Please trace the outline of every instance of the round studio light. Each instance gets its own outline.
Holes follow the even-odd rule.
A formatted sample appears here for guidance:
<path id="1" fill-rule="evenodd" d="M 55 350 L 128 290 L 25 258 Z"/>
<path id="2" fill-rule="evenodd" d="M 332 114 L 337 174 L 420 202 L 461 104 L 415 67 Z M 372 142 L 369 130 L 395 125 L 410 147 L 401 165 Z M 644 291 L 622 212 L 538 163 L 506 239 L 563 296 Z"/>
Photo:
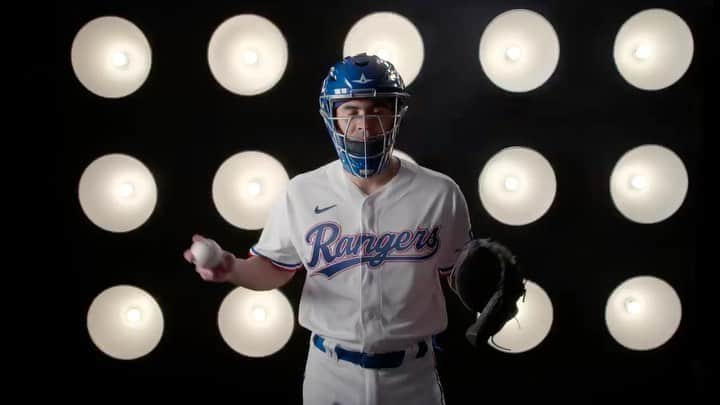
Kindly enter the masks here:
<path id="1" fill-rule="evenodd" d="M 528 92 L 541 86 L 550 78 L 557 66 L 559 58 L 559 40 L 553 27 L 543 16 L 531 10 L 515 9 L 503 13 L 494 18 L 485 29 L 480 39 L 479 52 L 479 58 L 482 69 L 490 80 L 501 89 L 511 92 Z"/>
<path id="2" fill-rule="evenodd" d="M 556 181 L 553 169 L 544 157 L 534 150 L 522 147 L 509 147 L 500 151 L 487 162 L 481 172 L 478 182 L 478 188 L 481 202 L 491 216 L 501 222 L 510 225 L 524 225 L 535 221 L 545 214 L 550 207 L 555 197 L 556 189 Z"/>
<path id="3" fill-rule="evenodd" d="M 638 299 L 634 298 L 631 296 L 626 299 L 624 303 L 624 308 L 627 313 L 632 315 L 641 313 L 642 305 Z"/>
<path id="4" fill-rule="evenodd" d="M 253 180 L 247 183 L 247 191 L 249 196 L 252 197 L 256 197 L 260 195 L 262 191 L 262 181 L 260 180 Z"/>
<path id="5" fill-rule="evenodd" d="M 254 230 L 262 228 L 272 206 L 281 195 L 289 180 L 288 174 L 280 162 L 266 153 L 255 151 L 246 151 L 235 154 L 222 163 L 215 175 L 212 186 L 213 200 L 217 210 L 225 220 L 233 225 L 243 229 Z"/>
<path id="6" fill-rule="evenodd" d="M 424 45 L 421 35 L 413 23 L 405 17 L 396 13 L 388 12 L 378 12 L 364 16 L 353 25 L 346 36 L 343 47 L 343 57 L 352 56 L 363 52 L 372 55 L 376 55 L 392 63 L 398 71 L 407 87 L 417 78 L 422 66 L 424 57 Z"/>
<path id="7" fill-rule="evenodd" d="M 152 174 L 142 162 L 130 156 L 122 154 L 109 154 L 96 159 L 83 172 L 80 179 L 78 192 L 80 205 L 86 216 L 97 226 L 107 231 L 114 232 L 127 232 L 137 228 L 146 222 L 154 210 L 157 200 L 157 188 Z"/>
<path id="8" fill-rule="evenodd" d="M 124 182 L 118 186 L 118 196 L 123 199 L 127 199 L 133 197 L 135 193 L 135 187 L 133 183 L 131 182 Z"/>
<path id="9" fill-rule="evenodd" d="M 213 76 L 222 87 L 235 94 L 246 96 L 254 96 L 268 91 L 278 83 L 285 72 L 288 60 L 288 50 L 287 41 L 278 27 L 265 17 L 252 14 L 242 14 L 230 18 L 223 22 L 214 32 L 210 40 L 208 48 L 208 62 Z"/>
<path id="10" fill-rule="evenodd" d="M 134 324 L 140 322 L 142 319 L 142 310 L 136 307 L 132 307 L 128 309 L 126 313 L 126 317 L 128 321 L 129 322 Z"/>
<path id="11" fill-rule="evenodd" d="M 639 191 L 645 190 L 648 186 L 648 181 L 646 176 L 642 175 L 636 175 L 631 177 L 630 183 L 632 188 Z"/>
<path id="12" fill-rule="evenodd" d="M 254 65 L 258 63 L 259 57 L 257 52 L 253 50 L 248 50 L 243 53 L 243 61 L 248 65 Z"/>
<path id="13" fill-rule="evenodd" d="M 512 61 L 516 61 L 520 60 L 522 51 L 520 47 L 516 46 L 511 46 L 506 49 L 506 56 L 508 60 Z"/>
<path id="14" fill-rule="evenodd" d="M 666 343 L 678 329 L 682 315 L 682 308 L 680 300 L 674 289 L 666 281 L 650 276 L 639 276 L 627 280 L 622 283 L 613 291 L 608 299 L 605 310 L 605 316 L 606 324 L 611 335 L 616 341 L 626 348 L 634 350 L 648 350 L 656 348 Z"/>
<path id="15" fill-rule="evenodd" d="M 631 85 L 643 90 L 659 90 L 670 86 L 676 82 L 685 74 L 692 60 L 694 51 L 694 43 L 692 33 L 683 19 L 673 12 L 662 9 L 649 9 L 637 13 L 626 21 L 619 30 L 615 38 L 613 54 L 615 65 L 622 77 Z"/>
<path id="16" fill-rule="evenodd" d="M 394 54 L 388 49 L 382 47 L 378 47 L 375 53 L 378 56 L 382 59 L 389 61 L 393 59 L 394 58 Z"/>
<path id="17" fill-rule="evenodd" d="M 505 325 L 497 334 L 487 341 L 490 346 L 501 351 L 511 353 L 520 353 L 528 351 L 536 347 L 545 339 L 551 328 L 553 321 L 553 308 L 551 300 L 545 291 L 538 284 L 526 279 L 526 296 L 521 298 L 517 301 L 518 311 L 517 315 L 509 321 Z"/>
<path id="18" fill-rule="evenodd" d="M 632 221 L 644 224 L 655 223 L 665 220 L 675 213 L 683 203 L 688 189 L 688 174 L 682 161 L 674 152 L 660 145 L 642 145 L 627 152 L 619 159 L 614 168 L 610 177 L 610 187 L 611 197 L 616 208 L 627 218 Z"/>
<path id="19" fill-rule="evenodd" d="M 642 45 L 638 45 L 635 49 L 633 53 L 633 56 L 640 61 L 649 59 L 651 55 L 651 51 L 649 46 Z"/>
<path id="20" fill-rule="evenodd" d="M 285 296 L 278 289 L 267 291 L 255 291 L 241 287 L 237 287 L 226 296 L 221 305 L 218 314 L 218 324 L 220 332 L 225 342 L 235 351 L 245 356 L 252 357 L 262 357 L 269 356 L 282 349 L 289 340 L 294 328 L 294 315 L 292 306 Z"/>
<path id="21" fill-rule="evenodd" d="M 504 186 L 507 191 L 515 191 L 519 190 L 520 186 L 520 181 L 517 177 L 513 176 L 507 176 L 504 182 Z"/>
<path id="22" fill-rule="evenodd" d="M 124 68 L 128 67 L 129 63 L 129 58 L 126 52 L 120 51 L 112 53 L 111 61 L 113 65 L 114 66 L 118 68 Z"/>
<path id="23" fill-rule="evenodd" d="M 92 302 L 89 308 L 86 321 L 89 335 L 94 345 L 105 354 L 116 359 L 129 360 L 140 358 L 151 352 L 158 344 L 162 336 L 164 328 L 164 322 L 163 315 L 159 306 L 155 299 L 145 291 L 134 286 L 118 285 L 107 289 L 100 293 Z"/>
<path id="24" fill-rule="evenodd" d="M 83 86 L 95 95 L 107 98 L 119 98 L 127 96 L 135 92 L 146 80 L 150 72 L 152 60 L 152 54 L 150 46 L 142 31 L 133 23 L 123 18 L 114 16 L 104 16 L 92 20 L 85 24 L 77 33 L 73 41 L 71 49 L 71 62 L 75 75 Z"/>

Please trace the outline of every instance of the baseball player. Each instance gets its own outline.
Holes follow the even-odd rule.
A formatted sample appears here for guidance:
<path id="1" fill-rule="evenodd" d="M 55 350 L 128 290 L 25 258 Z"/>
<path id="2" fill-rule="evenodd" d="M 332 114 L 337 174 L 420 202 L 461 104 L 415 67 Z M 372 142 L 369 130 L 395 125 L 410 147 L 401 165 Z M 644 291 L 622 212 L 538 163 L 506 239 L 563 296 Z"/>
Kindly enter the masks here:
<path id="1" fill-rule="evenodd" d="M 466 201 L 457 184 L 446 175 L 394 157 L 392 153 L 410 97 L 400 76 L 392 64 L 375 56 L 360 54 L 346 58 L 332 66 L 323 82 L 319 99 L 320 113 L 339 159 L 293 178 L 271 211 L 258 242 L 250 250 L 249 259 L 238 258 L 225 250 L 223 263 L 211 269 L 195 266 L 203 280 L 231 283 L 255 290 L 267 290 L 282 287 L 301 269 L 305 269 L 305 280 L 299 307 L 298 323 L 311 332 L 303 386 L 304 404 L 329 404 L 443 404 L 444 400 L 436 365 L 432 338 L 447 327 L 446 307 L 441 282 L 449 277 L 460 250 L 472 238 Z M 184 258 L 193 263 L 189 249 Z"/>

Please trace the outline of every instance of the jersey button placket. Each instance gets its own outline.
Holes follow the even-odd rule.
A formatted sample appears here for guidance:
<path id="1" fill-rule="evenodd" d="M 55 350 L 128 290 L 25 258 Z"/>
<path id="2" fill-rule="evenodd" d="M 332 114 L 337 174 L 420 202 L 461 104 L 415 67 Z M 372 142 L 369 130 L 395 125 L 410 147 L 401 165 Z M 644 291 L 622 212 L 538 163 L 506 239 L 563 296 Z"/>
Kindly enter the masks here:
<path id="1" fill-rule="evenodd" d="M 374 306 L 372 282 L 373 274 L 368 262 L 362 260 L 361 264 L 362 278 L 361 276 L 362 314 L 363 322 L 366 326 L 366 330 L 372 331 L 373 328 L 369 325 L 374 321 Z M 369 197 L 364 199 L 361 210 L 361 216 L 362 230 L 363 234 L 371 235 L 375 235 L 375 230 L 373 224 L 373 216 L 372 199 Z"/>
<path id="2" fill-rule="evenodd" d="M 363 293 L 365 306 L 364 309 L 366 322 L 368 326 L 367 330 L 371 331 L 372 334 L 376 336 L 381 333 L 380 317 L 379 310 L 379 296 L 380 292 L 376 286 L 378 274 L 377 275 L 378 268 L 371 267 L 366 261 L 363 267 Z M 375 195 L 366 198 L 363 205 L 363 227 L 365 232 L 375 237 L 373 245 L 377 246 L 378 231 L 377 220 L 375 209 Z M 370 255 L 374 256 L 378 252 L 374 252 Z"/>
<path id="3" fill-rule="evenodd" d="M 360 297 L 360 320 L 365 336 L 368 332 L 367 328 L 368 318 L 367 299 L 365 296 L 365 290 L 366 292 L 365 284 L 366 262 L 364 261 L 365 253 L 364 243 L 360 249 L 360 262 L 359 267 L 360 275 L 359 279 L 360 279 L 359 293 Z M 359 219 L 361 236 L 369 233 L 365 217 L 366 209 L 366 199 L 363 199 L 359 208 Z"/>

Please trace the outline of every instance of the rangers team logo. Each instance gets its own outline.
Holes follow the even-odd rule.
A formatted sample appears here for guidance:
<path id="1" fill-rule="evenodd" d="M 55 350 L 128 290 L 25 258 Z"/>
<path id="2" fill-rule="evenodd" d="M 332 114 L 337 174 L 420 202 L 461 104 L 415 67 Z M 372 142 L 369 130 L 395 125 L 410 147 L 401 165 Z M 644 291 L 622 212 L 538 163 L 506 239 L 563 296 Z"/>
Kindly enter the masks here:
<path id="1" fill-rule="evenodd" d="M 314 226 L 305 234 L 305 240 L 312 248 L 312 256 L 307 262 L 309 271 L 313 271 L 313 275 L 323 274 L 329 278 L 360 263 L 367 263 L 371 267 L 377 267 L 387 261 L 421 261 L 432 257 L 438 250 L 440 243 L 438 226 L 431 229 L 419 228 L 413 231 L 389 232 L 377 235 L 368 233 L 342 235 L 341 226 L 334 222 L 325 222 Z"/>
<path id="2" fill-rule="evenodd" d="M 363 84 L 371 82 L 375 80 L 376 79 L 367 79 L 364 74 L 365 73 L 361 73 L 361 75 L 360 79 L 356 80 L 352 80 L 353 83 L 358 83 Z"/>

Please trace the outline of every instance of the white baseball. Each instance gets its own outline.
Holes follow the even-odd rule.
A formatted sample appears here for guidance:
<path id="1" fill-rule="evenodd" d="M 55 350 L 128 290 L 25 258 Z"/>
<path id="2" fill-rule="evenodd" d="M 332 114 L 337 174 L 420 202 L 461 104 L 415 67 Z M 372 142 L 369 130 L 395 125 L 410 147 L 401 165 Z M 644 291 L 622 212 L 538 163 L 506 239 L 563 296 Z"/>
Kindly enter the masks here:
<path id="1" fill-rule="evenodd" d="M 191 250 L 192 255 L 195 260 L 195 264 L 201 267 L 208 268 L 212 268 L 220 264 L 222 256 L 222 250 L 218 244 L 210 238 L 192 243 Z"/>

